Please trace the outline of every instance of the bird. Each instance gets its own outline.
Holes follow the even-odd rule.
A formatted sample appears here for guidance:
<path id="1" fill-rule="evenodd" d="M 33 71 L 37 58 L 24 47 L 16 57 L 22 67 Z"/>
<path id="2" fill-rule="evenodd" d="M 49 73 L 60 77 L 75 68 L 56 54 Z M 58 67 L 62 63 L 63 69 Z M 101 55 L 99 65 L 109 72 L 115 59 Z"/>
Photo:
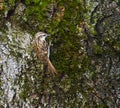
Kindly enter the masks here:
<path id="1" fill-rule="evenodd" d="M 53 75 L 57 74 L 57 72 L 55 68 L 49 58 L 49 52 L 50 54 L 49 50 L 49 46 L 46 40 L 45 40 L 47 36 L 50 36 L 46 33 L 42 32 L 37 32 L 39 33 L 36 33 L 32 43 L 33 45 L 34 51 L 35 51 L 37 56 L 39 59 L 40 60 L 44 63 L 43 64 L 47 65 L 48 69 L 48 71 L 50 71 Z"/>

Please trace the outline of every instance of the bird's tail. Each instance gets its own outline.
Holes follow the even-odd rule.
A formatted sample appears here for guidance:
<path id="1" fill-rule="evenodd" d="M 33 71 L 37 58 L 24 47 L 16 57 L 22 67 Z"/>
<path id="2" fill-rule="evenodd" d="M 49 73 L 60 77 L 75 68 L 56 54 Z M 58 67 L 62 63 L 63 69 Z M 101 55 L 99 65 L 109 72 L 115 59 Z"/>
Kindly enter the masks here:
<path id="1" fill-rule="evenodd" d="M 57 74 L 57 72 L 55 68 L 52 64 L 50 60 L 48 58 L 47 60 L 48 65 L 48 69 L 53 75 Z"/>

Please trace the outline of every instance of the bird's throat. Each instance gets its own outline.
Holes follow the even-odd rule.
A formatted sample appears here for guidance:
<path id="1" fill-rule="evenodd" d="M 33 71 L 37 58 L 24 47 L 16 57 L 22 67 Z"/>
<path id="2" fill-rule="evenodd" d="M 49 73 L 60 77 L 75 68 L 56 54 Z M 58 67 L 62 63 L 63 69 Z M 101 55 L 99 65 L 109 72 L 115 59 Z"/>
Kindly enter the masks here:
<path id="1" fill-rule="evenodd" d="M 41 41 L 45 41 L 46 36 L 42 37 L 40 39 Z"/>

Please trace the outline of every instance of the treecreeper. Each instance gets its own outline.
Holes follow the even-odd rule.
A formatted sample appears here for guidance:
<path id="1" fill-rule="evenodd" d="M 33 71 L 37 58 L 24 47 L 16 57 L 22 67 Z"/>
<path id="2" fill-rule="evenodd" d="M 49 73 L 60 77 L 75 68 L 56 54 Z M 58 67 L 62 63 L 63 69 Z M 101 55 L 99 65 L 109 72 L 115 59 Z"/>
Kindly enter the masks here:
<path id="1" fill-rule="evenodd" d="M 57 72 L 55 68 L 51 62 L 49 58 L 49 52 L 50 54 L 49 50 L 49 47 L 47 41 L 45 40 L 48 35 L 48 34 L 43 32 L 39 32 L 35 34 L 35 37 L 32 43 L 33 45 L 34 50 L 36 53 L 36 54 L 40 61 L 41 60 L 45 66 L 46 64 L 48 68 L 48 71 L 52 73 L 53 75 L 57 74 Z"/>

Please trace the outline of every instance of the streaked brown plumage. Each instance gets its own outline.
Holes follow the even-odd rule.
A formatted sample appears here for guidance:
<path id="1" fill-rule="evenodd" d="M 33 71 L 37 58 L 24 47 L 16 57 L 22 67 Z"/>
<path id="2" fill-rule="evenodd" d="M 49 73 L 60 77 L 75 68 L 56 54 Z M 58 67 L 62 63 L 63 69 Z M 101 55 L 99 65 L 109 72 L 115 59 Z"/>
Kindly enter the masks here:
<path id="1" fill-rule="evenodd" d="M 48 69 L 53 75 L 57 73 L 55 68 L 52 64 L 48 56 L 48 44 L 45 39 L 47 36 L 47 34 L 42 32 L 39 32 L 35 34 L 35 37 L 33 41 L 33 47 L 36 53 L 36 54 L 41 61 L 45 64 L 47 64 L 48 68 Z"/>

